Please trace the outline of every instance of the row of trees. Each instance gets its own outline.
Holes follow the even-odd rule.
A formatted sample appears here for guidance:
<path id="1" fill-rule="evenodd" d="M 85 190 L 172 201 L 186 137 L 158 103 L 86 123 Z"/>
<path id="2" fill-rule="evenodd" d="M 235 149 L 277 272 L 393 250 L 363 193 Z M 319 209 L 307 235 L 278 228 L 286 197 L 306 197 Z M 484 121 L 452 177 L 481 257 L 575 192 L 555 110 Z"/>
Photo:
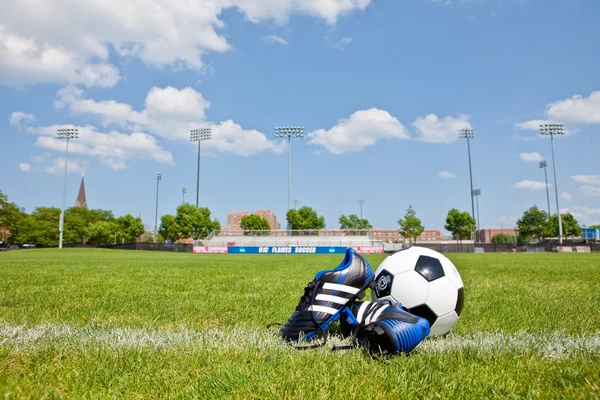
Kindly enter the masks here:
<path id="1" fill-rule="evenodd" d="M 65 244 L 81 243 L 100 244 L 131 242 L 138 240 L 147 241 L 154 241 L 153 235 L 144 234 L 144 228 L 141 220 L 129 214 L 116 218 L 111 211 L 81 207 L 73 207 L 65 210 L 65 224 L 63 238 Z M 37 207 L 31 215 L 21 212 L 16 204 L 9 202 L 7 196 L 0 190 L 0 242 L 17 243 L 30 243 L 42 247 L 53 247 L 58 245 L 60 209 L 53 207 Z M 221 229 L 220 222 L 212 218 L 209 208 L 198 208 L 191 204 L 184 204 L 178 207 L 175 215 L 167 214 L 162 216 L 158 234 L 158 241 L 165 239 L 176 241 L 189 238 L 204 239 L 210 232 Z M 517 222 L 519 241 L 541 240 L 547 237 L 558 237 L 557 214 L 551 215 L 535 206 L 527 210 Z M 325 228 L 325 220 L 313 208 L 304 206 L 297 210 L 293 208 L 287 212 L 286 218 L 290 228 L 294 230 L 319 230 Z M 458 240 L 470 239 L 476 228 L 475 219 L 467 212 L 453 208 L 448 211 L 444 227 Z M 400 235 L 412 241 L 421 235 L 425 229 L 413 208 L 409 206 L 403 218 L 398 219 Z M 363 219 L 354 214 L 339 216 L 340 229 L 362 232 L 374 228 L 368 219 Z M 269 231 L 271 226 L 267 220 L 255 214 L 242 217 L 240 227 L 246 231 Z M 564 236 L 569 237 L 580 236 L 582 232 L 581 227 L 571 213 L 561 214 Z M 493 237 L 493 243 L 515 243 L 515 236 L 505 234 L 500 234 Z"/>
<path id="2" fill-rule="evenodd" d="M 98 244 L 106 244 L 137 241 L 144 233 L 144 227 L 141 220 L 128 214 L 124 216 L 116 218 L 111 211 L 84 207 L 73 207 L 65 210 L 63 239 L 63 244 L 79 244 L 83 243 Z M 58 229 L 61 210 L 55 207 L 37 207 L 30 215 L 21 211 L 17 205 L 8 201 L 8 197 L 0 190 L 0 242 L 6 242 L 12 244 L 27 243 L 42 247 L 57 247 L 59 239 L 59 233 Z"/>
<path id="3" fill-rule="evenodd" d="M 523 241 L 530 241 L 535 239 L 540 240 L 549 237 L 558 237 L 558 218 L 556 214 L 549 216 L 547 212 L 538 208 L 536 205 L 525 211 L 521 218 L 517 222 L 519 239 Z M 570 213 L 561 214 L 561 218 L 563 233 L 564 237 L 579 237 L 582 233 L 582 229 L 575 217 Z M 590 228 L 600 228 L 600 226 L 593 226 Z"/>

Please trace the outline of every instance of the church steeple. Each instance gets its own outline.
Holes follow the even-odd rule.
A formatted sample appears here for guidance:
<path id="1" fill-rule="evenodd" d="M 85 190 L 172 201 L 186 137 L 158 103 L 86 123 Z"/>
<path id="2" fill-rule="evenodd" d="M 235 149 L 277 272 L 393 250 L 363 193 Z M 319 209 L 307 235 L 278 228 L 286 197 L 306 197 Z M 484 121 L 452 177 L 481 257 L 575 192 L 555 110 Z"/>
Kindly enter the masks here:
<path id="1" fill-rule="evenodd" d="M 87 207 L 87 204 L 85 190 L 84 178 L 84 174 L 82 172 L 82 178 L 80 186 L 78 195 L 76 200 L 75 207 Z"/>

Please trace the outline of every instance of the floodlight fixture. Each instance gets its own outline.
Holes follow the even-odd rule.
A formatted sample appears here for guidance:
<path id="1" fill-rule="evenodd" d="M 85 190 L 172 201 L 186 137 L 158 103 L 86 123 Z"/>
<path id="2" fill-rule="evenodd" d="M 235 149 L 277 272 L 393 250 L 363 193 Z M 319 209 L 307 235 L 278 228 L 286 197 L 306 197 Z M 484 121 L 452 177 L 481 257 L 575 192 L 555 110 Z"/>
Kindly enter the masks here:
<path id="1" fill-rule="evenodd" d="M 68 156 L 69 142 L 71 139 L 75 139 L 79 138 L 78 128 L 61 128 L 57 129 L 57 138 L 60 140 L 66 140 L 66 151 L 64 173 L 63 193 L 62 204 L 61 212 L 59 222 L 59 249 L 62 249 L 63 245 L 64 217 L 65 210 L 66 192 L 67 177 L 68 163 Z"/>
<path id="2" fill-rule="evenodd" d="M 274 129 L 276 138 L 287 139 L 288 145 L 288 205 L 287 209 L 290 210 L 291 208 L 292 197 L 291 192 L 291 139 L 304 137 L 304 127 L 298 126 L 285 126 L 281 127 L 275 127 Z"/>
<path id="3" fill-rule="evenodd" d="M 550 136 L 551 140 L 552 155 L 553 167 L 554 179 L 554 183 L 556 202 L 557 213 L 558 227 L 558 234 L 559 244 L 563 244 L 562 220 L 560 212 L 557 179 L 555 158 L 554 143 L 554 136 L 557 135 L 561 136 L 565 134 L 564 128 L 564 124 L 554 123 L 548 123 L 544 124 L 539 125 L 541 135 Z"/>
<path id="4" fill-rule="evenodd" d="M 204 128 L 192 129 L 190 133 L 190 140 L 193 142 L 198 142 L 197 159 L 197 180 L 196 203 L 196 207 L 199 207 L 199 198 L 200 176 L 200 165 L 201 145 L 202 141 L 204 141 L 212 139 L 212 127 L 206 127 Z"/>

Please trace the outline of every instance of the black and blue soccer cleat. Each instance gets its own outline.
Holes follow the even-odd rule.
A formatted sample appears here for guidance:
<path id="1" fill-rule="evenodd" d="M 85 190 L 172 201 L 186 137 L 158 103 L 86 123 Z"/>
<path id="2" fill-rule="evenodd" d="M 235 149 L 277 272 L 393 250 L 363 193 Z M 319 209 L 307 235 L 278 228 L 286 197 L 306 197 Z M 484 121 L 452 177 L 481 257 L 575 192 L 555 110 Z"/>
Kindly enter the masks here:
<path id="1" fill-rule="evenodd" d="M 402 308 L 400 304 L 387 301 L 377 302 L 355 302 L 345 309 L 341 325 L 346 334 L 351 334 L 354 340 L 361 344 L 367 344 L 371 353 L 379 353 L 383 355 L 392 355 L 400 353 L 408 353 L 430 334 L 430 325 L 427 320 L 409 313 Z"/>
<path id="2" fill-rule="evenodd" d="M 316 274 L 315 278 L 306 287 L 294 312 L 278 333 L 285 339 L 291 342 L 312 339 L 317 334 L 325 332 L 328 328 L 330 323 L 337 320 L 345 309 L 347 305 L 365 296 L 365 289 L 371 285 L 374 279 L 374 273 L 368 261 L 353 249 L 349 247 L 341 264 L 335 269 L 322 271 Z"/>

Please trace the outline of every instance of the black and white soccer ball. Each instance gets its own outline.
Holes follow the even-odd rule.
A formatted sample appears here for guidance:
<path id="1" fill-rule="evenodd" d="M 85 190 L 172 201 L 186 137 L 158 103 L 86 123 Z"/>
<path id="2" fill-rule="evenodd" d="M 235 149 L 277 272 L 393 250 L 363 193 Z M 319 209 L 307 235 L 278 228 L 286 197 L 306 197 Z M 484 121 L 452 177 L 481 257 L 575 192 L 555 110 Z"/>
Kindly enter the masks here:
<path id="1" fill-rule="evenodd" d="M 395 253 L 386 258 L 376 270 L 374 295 L 375 299 L 392 299 L 402 304 L 403 308 L 413 314 L 427 319 L 431 326 L 431 336 L 440 336 L 449 332 L 458 322 L 464 303 L 464 286 L 459 272 L 450 260 L 442 254 L 427 248 L 414 246 Z"/>

